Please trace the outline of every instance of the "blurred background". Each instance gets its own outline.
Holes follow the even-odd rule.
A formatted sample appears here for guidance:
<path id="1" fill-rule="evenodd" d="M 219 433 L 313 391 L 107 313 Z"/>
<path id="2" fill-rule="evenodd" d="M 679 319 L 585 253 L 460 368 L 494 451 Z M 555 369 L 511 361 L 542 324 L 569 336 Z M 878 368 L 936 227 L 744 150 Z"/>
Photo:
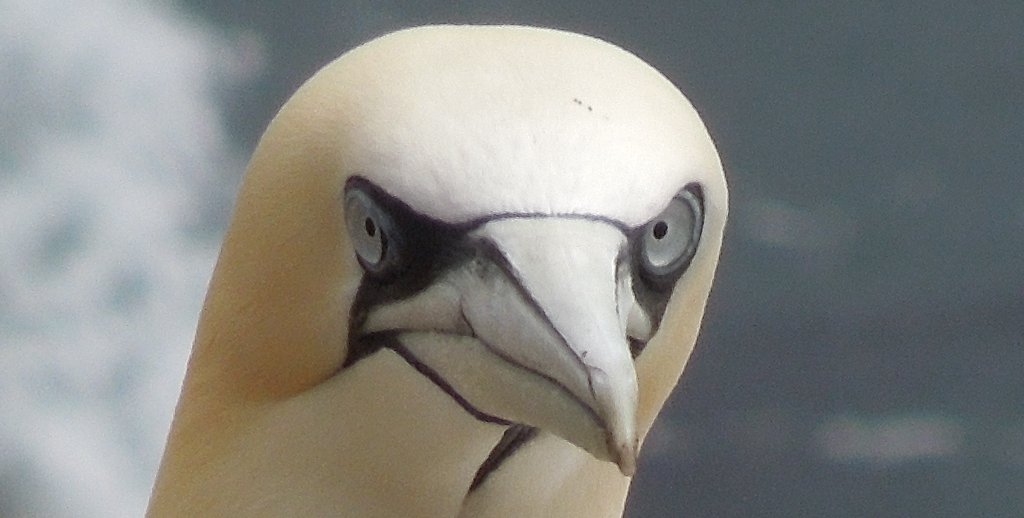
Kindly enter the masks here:
<path id="1" fill-rule="evenodd" d="M 306 77 L 348 48 L 393 29 L 425 23 L 512 22 L 578 30 L 622 45 L 657 67 L 683 90 L 702 113 L 724 159 L 732 188 L 731 220 L 704 331 L 682 381 L 646 447 L 626 514 L 637 517 L 1024 517 L 1024 48 L 1024 2 L 601 2 L 313 1 L 259 8 L 244 1 L 0 0 L 0 517 L 140 516 L 144 510 L 178 391 L 199 310 L 246 158 L 275 110 Z"/>

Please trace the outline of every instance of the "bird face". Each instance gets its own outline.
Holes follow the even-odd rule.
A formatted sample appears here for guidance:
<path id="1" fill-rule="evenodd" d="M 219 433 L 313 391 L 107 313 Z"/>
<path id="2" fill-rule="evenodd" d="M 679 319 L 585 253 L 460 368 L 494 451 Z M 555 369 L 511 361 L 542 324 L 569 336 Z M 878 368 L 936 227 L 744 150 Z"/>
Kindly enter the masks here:
<path id="1" fill-rule="evenodd" d="M 254 352 L 245 371 L 257 379 L 280 375 L 280 365 L 289 362 L 295 390 L 344 375 L 375 355 L 397 353 L 410 368 L 398 375 L 424 376 L 479 421 L 530 427 L 552 433 L 632 475 L 639 445 L 678 378 L 693 346 L 717 261 L 726 214 L 727 192 L 718 154 L 695 110 L 669 81 L 633 55 L 599 40 L 550 30 L 504 27 L 433 27 L 396 32 L 351 51 L 316 74 L 288 102 L 269 127 L 253 157 L 206 309 L 238 314 L 238 300 L 262 316 L 243 329 L 201 331 L 199 338 L 251 334 L 271 319 L 276 327 L 259 330 L 263 340 L 294 344 L 280 352 Z M 271 264 L 261 258 L 288 250 L 291 262 Z"/>
<path id="2" fill-rule="evenodd" d="M 631 227 L 617 221 L 590 214 L 498 214 L 459 224 L 445 223 L 418 212 L 363 177 L 349 178 L 344 197 L 347 232 L 364 274 L 352 308 L 347 366 L 382 348 L 392 349 L 477 418 L 495 423 L 528 425 L 555 433 L 602 459 L 617 463 L 625 474 L 632 474 L 638 445 L 636 414 L 638 387 L 633 361 L 657 330 L 673 287 L 690 264 L 699 244 L 704 221 L 703 195 L 699 183 L 689 184 L 669 200 L 662 211 L 645 224 Z"/>
<path id="3" fill-rule="evenodd" d="M 349 92 L 334 98 L 331 110 L 345 115 L 324 135 L 342 154 L 338 202 L 348 244 L 359 265 L 358 287 L 350 301 L 346 369 L 383 349 L 394 351 L 475 417 L 488 422 L 525 425 L 553 433 L 632 474 L 640 438 L 649 425 L 637 425 L 641 394 L 637 363 L 657 335 L 678 286 L 690 292 L 686 332 L 660 347 L 681 349 L 671 360 L 670 390 L 692 345 L 717 255 L 725 213 L 725 189 L 718 157 L 695 111 L 669 82 L 635 57 L 597 40 L 549 31 L 491 27 L 458 32 L 421 30 L 396 33 L 358 48 L 316 76 L 304 90 Z"/>

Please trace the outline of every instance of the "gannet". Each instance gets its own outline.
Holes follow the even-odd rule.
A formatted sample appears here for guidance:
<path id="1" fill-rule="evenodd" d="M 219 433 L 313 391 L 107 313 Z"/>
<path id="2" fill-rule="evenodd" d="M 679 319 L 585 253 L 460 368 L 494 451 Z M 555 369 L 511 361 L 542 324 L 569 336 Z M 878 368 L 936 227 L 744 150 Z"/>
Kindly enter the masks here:
<path id="1" fill-rule="evenodd" d="M 507 26 L 429 26 L 396 31 L 348 51 L 304 83 L 269 124 L 250 161 L 204 304 L 186 376 L 149 507 L 148 516 L 620 517 L 640 446 L 683 369 L 696 339 L 719 254 L 727 210 L 727 190 L 720 158 L 697 112 L 670 81 L 634 55 L 602 40 L 557 30 Z"/>

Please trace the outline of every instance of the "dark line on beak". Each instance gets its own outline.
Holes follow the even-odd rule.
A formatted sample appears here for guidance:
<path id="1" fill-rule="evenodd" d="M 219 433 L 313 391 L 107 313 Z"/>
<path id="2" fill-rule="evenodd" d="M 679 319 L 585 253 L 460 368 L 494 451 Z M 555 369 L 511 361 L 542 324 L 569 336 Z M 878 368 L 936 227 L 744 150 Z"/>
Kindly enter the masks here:
<path id="1" fill-rule="evenodd" d="M 501 251 L 497 244 L 489 239 L 482 239 L 479 248 L 482 254 L 494 265 L 502 270 L 511 282 L 522 299 L 531 307 L 547 326 L 558 338 L 560 343 L 577 361 L 584 371 L 588 372 L 587 365 L 580 356 L 569 344 L 567 339 L 558 328 L 554 325 L 552 320 L 540 304 L 524 286 L 522 280 L 515 269 Z M 593 391 L 591 386 L 592 396 Z"/>
<path id="2" fill-rule="evenodd" d="M 372 343 L 372 349 L 378 351 L 382 348 L 392 349 L 398 354 L 410 365 L 433 382 L 457 402 L 472 415 L 482 421 L 506 425 L 510 425 L 515 423 L 485 413 L 476 408 L 453 387 L 442 376 L 420 360 L 400 342 L 399 337 L 402 333 L 411 332 L 422 332 L 422 330 L 397 329 L 371 333 L 363 336 L 361 340 Z M 517 362 L 503 354 L 489 343 L 477 336 L 473 336 L 486 350 L 497 358 L 518 369 L 540 378 L 564 393 L 589 415 L 599 427 L 606 430 L 606 424 L 593 407 L 584 402 L 563 384 L 554 378 Z"/>

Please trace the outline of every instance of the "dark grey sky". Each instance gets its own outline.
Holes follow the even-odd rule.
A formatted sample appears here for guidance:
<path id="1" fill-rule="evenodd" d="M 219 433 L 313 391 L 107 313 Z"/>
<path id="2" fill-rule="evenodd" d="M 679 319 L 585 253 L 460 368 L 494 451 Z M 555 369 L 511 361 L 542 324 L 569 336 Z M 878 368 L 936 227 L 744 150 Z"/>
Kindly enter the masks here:
<path id="1" fill-rule="evenodd" d="M 239 146 L 248 150 L 278 107 L 305 78 L 340 53 L 369 38 L 397 28 L 427 23 L 508 22 L 558 27 L 598 36 L 627 48 L 659 68 L 693 100 L 716 139 L 730 179 L 733 206 L 719 275 L 697 350 L 645 456 L 629 508 L 632 517 L 693 516 L 1021 516 L 1024 508 L 1024 231 L 1024 2 L 724 2 L 520 2 L 306 2 L 256 10 L 249 1 L 183 1 L 190 11 L 231 31 L 252 31 L 265 42 L 268 60 L 263 77 L 245 90 L 224 92 L 226 111 Z M 835 431 L 849 443 L 865 442 L 865 453 L 843 456 L 828 449 Z"/>

